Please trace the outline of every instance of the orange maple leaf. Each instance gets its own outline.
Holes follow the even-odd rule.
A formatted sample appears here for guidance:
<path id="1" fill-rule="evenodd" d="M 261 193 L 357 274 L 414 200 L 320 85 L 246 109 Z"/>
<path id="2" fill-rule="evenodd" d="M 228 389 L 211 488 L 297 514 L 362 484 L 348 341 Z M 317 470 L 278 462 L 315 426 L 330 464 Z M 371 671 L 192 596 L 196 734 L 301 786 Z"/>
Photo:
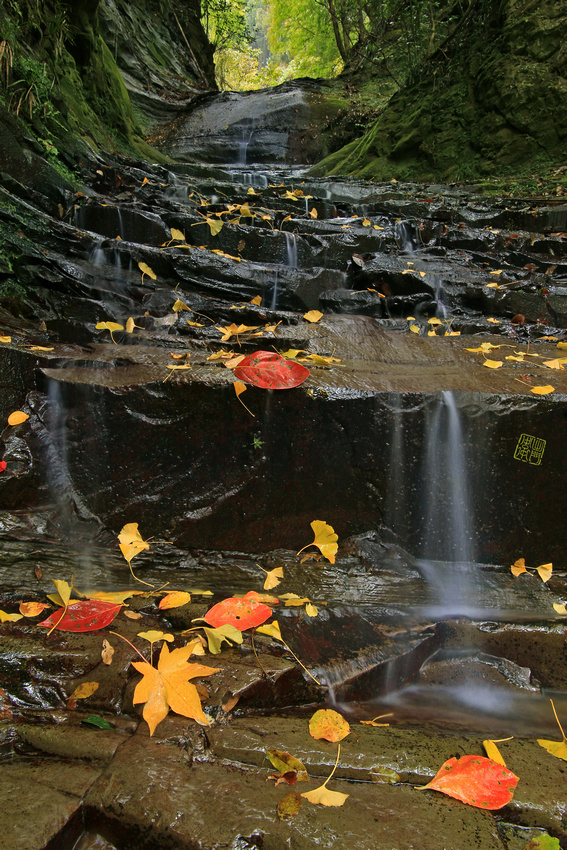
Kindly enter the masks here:
<path id="1" fill-rule="evenodd" d="M 176 713 L 193 719 L 202 725 L 209 725 L 209 721 L 202 710 L 200 699 L 196 687 L 188 680 L 198 676 L 209 676 L 220 669 L 186 662 L 194 647 L 192 643 L 169 652 L 168 645 L 164 643 L 160 654 L 157 670 L 147 662 L 131 662 L 137 671 L 143 674 L 143 678 L 136 686 L 132 703 L 145 703 L 143 714 L 152 735 L 156 727 L 167 715 L 170 708 Z"/>

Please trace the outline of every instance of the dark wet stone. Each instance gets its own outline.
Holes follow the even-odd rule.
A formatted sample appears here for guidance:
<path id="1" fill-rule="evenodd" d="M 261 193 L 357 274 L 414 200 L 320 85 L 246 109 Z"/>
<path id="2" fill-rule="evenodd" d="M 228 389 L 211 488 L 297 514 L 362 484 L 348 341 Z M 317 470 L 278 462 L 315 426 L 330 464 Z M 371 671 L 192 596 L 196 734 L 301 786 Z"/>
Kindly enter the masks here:
<path id="1" fill-rule="evenodd" d="M 80 798 L 60 791 L 46 783 L 31 780 L 29 775 L 18 775 L 17 771 L 6 770 L 2 767 L 0 771 L 0 799 L 2 804 L 0 819 L 3 834 L 9 837 L 9 846 L 15 850 L 39 850 L 49 845 L 51 841 L 56 839 L 61 831 L 78 812 L 80 805 Z"/>

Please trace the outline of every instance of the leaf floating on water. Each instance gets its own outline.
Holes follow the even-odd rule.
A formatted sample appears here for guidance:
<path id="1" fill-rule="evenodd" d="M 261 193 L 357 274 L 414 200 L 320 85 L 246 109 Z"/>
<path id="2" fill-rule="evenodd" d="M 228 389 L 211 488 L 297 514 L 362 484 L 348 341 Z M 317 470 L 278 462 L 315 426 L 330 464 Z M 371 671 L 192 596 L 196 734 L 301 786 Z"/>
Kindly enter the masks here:
<path id="1" fill-rule="evenodd" d="M 323 317 L 323 313 L 317 310 L 311 310 L 306 313 L 302 317 L 308 321 L 308 322 L 313 323 L 319 322 L 322 317 Z"/>
<path id="2" fill-rule="evenodd" d="M 95 600 L 83 600 L 68 606 L 63 612 L 57 611 L 39 624 L 41 626 L 62 631 L 79 632 L 88 632 L 102 629 L 111 624 L 119 612 L 122 605 Z"/>
<path id="3" fill-rule="evenodd" d="M 155 273 L 148 264 L 142 262 L 138 262 L 138 266 L 142 274 L 142 284 L 143 282 L 144 275 L 148 275 L 152 279 L 156 281 L 157 277 Z"/>
<path id="4" fill-rule="evenodd" d="M 419 790 L 429 789 L 438 791 L 475 807 L 488 810 L 497 810 L 509 803 L 512 797 L 519 778 L 509 770 L 491 759 L 481 756 L 465 755 L 457 759 L 452 757 L 443 764 L 434 778 L 427 785 L 419 787 Z"/>
<path id="5" fill-rule="evenodd" d="M 490 351 L 497 348 L 501 347 L 501 345 L 494 345 L 489 342 L 484 342 L 479 347 L 475 348 L 466 348 L 465 350 L 473 352 L 480 352 L 485 354 Z"/>
<path id="6" fill-rule="evenodd" d="M 201 703 L 197 689 L 189 680 L 196 677 L 212 675 L 217 669 L 194 663 L 190 664 L 187 660 L 193 648 L 191 645 L 175 649 L 170 653 L 167 644 L 163 643 L 157 669 L 146 662 L 132 662 L 132 666 L 144 676 L 136 686 L 133 698 L 133 704 L 144 703 L 143 716 L 149 727 L 152 736 L 157 726 L 167 715 L 170 709 L 176 713 L 195 720 L 202 725 L 209 725 L 210 721 L 202 711 Z"/>
<path id="7" fill-rule="evenodd" d="M 257 351 L 246 356 L 237 367 L 234 372 L 236 378 L 261 388 L 282 390 L 294 388 L 303 383 L 310 374 L 309 369 L 297 362 L 284 357 L 272 351 Z"/>
<path id="8" fill-rule="evenodd" d="M 538 744 L 552 755 L 563 760 L 567 761 L 567 739 L 560 722 L 552 699 L 550 701 L 554 715 L 562 736 L 562 741 L 556 742 L 544 739 L 538 739 Z"/>
<path id="9" fill-rule="evenodd" d="M 552 385 L 545 385 L 543 386 L 536 386 L 530 389 L 530 392 L 536 394 L 540 395 L 544 395 L 552 393 L 556 390 Z"/>
<path id="10" fill-rule="evenodd" d="M 321 709 L 314 713 L 309 722 L 309 731 L 311 736 L 317 740 L 322 739 L 332 742 L 338 742 L 344 739 L 350 732 L 350 726 L 346 720 L 336 711 L 329 709 Z"/>
<path id="11" fill-rule="evenodd" d="M 29 414 L 19 410 L 11 413 L 9 416 L 7 421 L 9 426 L 14 426 L 22 423 L 29 419 Z"/>
<path id="12" fill-rule="evenodd" d="M 332 563 L 335 563 L 335 557 L 338 550 L 338 536 L 330 525 L 323 521 L 316 520 L 311 523 L 311 527 L 314 533 L 315 537 L 314 541 L 310 544 L 308 544 L 297 552 L 298 556 L 307 546 L 314 545 L 319 549 L 324 557 Z"/>
<path id="13" fill-rule="evenodd" d="M 133 318 L 129 317 L 126 322 L 126 326 L 125 327 L 126 333 L 130 334 L 133 333 L 133 332 L 135 328 L 142 329 L 141 327 L 136 325 Z"/>
<path id="14" fill-rule="evenodd" d="M 318 610 L 316 606 L 312 604 L 309 600 L 305 606 L 305 612 L 308 616 L 313 618 L 318 616 Z"/>

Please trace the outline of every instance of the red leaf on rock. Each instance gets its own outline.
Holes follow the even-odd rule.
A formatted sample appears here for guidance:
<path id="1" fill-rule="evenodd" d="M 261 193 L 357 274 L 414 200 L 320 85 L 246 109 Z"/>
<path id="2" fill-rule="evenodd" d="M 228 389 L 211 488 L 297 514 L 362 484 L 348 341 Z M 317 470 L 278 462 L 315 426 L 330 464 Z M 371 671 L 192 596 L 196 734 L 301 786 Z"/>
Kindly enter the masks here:
<path id="1" fill-rule="evenodd" d="M 210 625 L 216 628 L 223 625 L 231 625 L 241 631 L 259 626 L 272 616 L 272 610 L 269 606 L 250 597 L 244 598 L 232 597 L 219 602 L 210 609 L 203 619 Z"/>
<path id="2" fill-rule="evenodd" d="M 73 604 L 68 607 L 63 616 L 61 616 L 62 608 L 55 612 L 38 625 L 65 631 L 78 632 L 85 632 L 99 630 L 109 625 L 120 611 L 121 605 L 97 600 L 85 600 Z"/>
<path id="3" fill-rule="evenodd" d="M 262 388 L 273 389 L 285 389 L 297 387 L 306 380 L 310 373 L 308 369 L 296 361 L 285 358 L 275 352 L 263 351 L 257 351 L 246 356 L 234 370 L 235 377 L 243 381 Z"/>
<path id="4" fill-rule="evenodd" d="M 419 790 L 429 789 L 436 790 L 470 805 L 484 809 L 491 810 L 502 808 L 511 800 L 519 778 L 504 766 L 486 757 L 471 755 L 465 755 L 458 759 L 452 758 L 446 761 L 432 780 L 426 785 L 419 788 Z"/>

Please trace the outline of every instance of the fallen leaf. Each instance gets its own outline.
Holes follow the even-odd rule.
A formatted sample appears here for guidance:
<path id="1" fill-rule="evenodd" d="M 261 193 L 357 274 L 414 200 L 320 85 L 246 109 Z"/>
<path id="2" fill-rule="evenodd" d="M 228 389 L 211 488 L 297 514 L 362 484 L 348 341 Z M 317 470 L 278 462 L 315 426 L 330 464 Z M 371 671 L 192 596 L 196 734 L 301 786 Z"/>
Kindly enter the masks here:
<path id="1" fill-rule="evenodd" d="M 127 618 L 134 620 L 138 620 L 142 618 L 142 614 L 141 613 L 129 610 L 124 610 L 123 613 Z"/>
<path id="2" fill-rule="evenodd" d="M 9 416 L 7 421 L 9 426 L 14 426 L 22 423 L 29 419 L 29 414 L 19 410 L 11 413 Z"/>
<path id="3" fill-rule="evenodd" d="M 497 369 L 503 366 L 503 361 L 497 361 L 489 359 L 486 359 L 482 365 L 485 367 L 493 369 Z"/>
<path id="4" fill-rule="evenodd" d="M 491 317 L 489 317 L 488 316 L 487 321 L 491 323 L 498 324 L 502 322 L 499 322 L 501 321 Z"/>
<path id="5" fill-rule="evenodd" d="M 554 359 L 552 360 L 545 361 L 541 364 L 551 369 L 560 370 L 564 370 L 564 359 Z"/>
<path id="6" fill-rule="evenodd" d="M 39 615 L 45 608 L 49 607 L 46 603 L 34 602 L 20 602 L 19 606 L 19 610 L 21 614 L 25 617 L 35 617 Z"/>
<path id="7" fill-rule="evenodd" d="M 266 578 L 263 587 L 264 590 L 269 590 L 275 587 L 281 583 L 281 579 L 284 577 L 283 568 L 281 567 L 277 567 L 270 571 L 265 570 L 260 567 L 266 574 Z"/>
<path id="8" fill-rule="evenodd" d="M 494 345 L 489 342 L 484 342 L 479 347 L 475 348 L 466 348 L 465 350 L 473 352 L 479 352 L 486 353 L 494 349 L 501 347 L 501 345 Z"/>
<path id="9" fill-rule="evenodd" d="M 4 343 L 7 344 L 11 342 L 11 336 L 0 336 L 0 343 Z"/>
<path id="10" fill-rule="evenodd" d="M 525 559 L 520 557 L 511 567 L 511 571 L 514 576 L 517 577 L 523 573 L 527 573 L 528 572 L 525 566 Z"/>
<path id="11" fill-rule="evenodd" d="M 7 465 L 6 461 L 2 461 L 4 460 L 0 461 L 0 472 L 4 472 L 6 470 L 7 466 Z"/>
<path id="12" fill-rule="evenodd" d="M 144 592 L 130 589 L 125 591 L 87 591 L 80 595 L 90 599 L 118 603 L 123 604 L 127 598 L 128 599 L 135 595 L 139 595 Z"/>
<path id="13" fill-rule="evenodd" d="M 278 621 L 274 621 L 271 623 L 269 623 L 259 626 L 256 631 L 260 633 L 265 634 L 277 640 L 282 641 L 282 637 Z"/>
<path id="14" fill-rule="evenodd" d="M 420 327 L 414 324 L 409 326 L 409 330 L 413 333 L 418 334 L 420 333 Z"/>
<path id="15" fill-rule="evenodd" d="M 553 837 L 549 836 L 549 834 L 545 833 L 532 838 L 530 842 L 522 850 L 560 850 L 560 844 L 559 840 Z"/>
<path id="16" fill-rule="evenodd" d="M 64 609 L 62 615 L 60 610 L 55 612 L 38 625 L 45 627 L 52 628 L 62 631 L 79 632 L 88 632 L 102 629 L 109 625 L 120 611 L 121 605 L 97 600 L 87 600 L 77 602 Z"/>
<path id="17" fill-rule="evenodd" d="M 302 796 L 294 791 L 290 792 L 279 801 L 277 808 L 277 814 L 279 819 L 283 821 L 292 819 L 301 809 L 303 802 Z"/>
<path id="18" fill-rule="evenodd" d="M 323 317 L 323 313 L 317 310 L 311 310 L 306 313 L 302 317 L 311 323 L 315 323 L 319 321 Z"/>
<path id="19" fill-rule="evenodd" d="M 540 577 L 545 584 L 551 578 L 553 566 L 551 562 L 540 566 L 536 568 L 536 570 Z"/>
<path id="20" fill-rule="evenodd" d="M 310 792 L 304 792 L 301 796 L 306 798 L 311 802 L 315 804 L 334 807 L 339 807 L 343 805 L 349 795 L 339 792 L 329 791 L 326 786 L 334 774 L 339 762 L 340 750 L 340 744 L 339 742 L 336 762 L 331 773 L 327 779 L 322 785 Z"/>
<path id="21" fill-rule="evenodd" d="M 262 296 L 258 295 L 251 299 L 249 303 L 258 306 L 260 306 L 262 302 Z"/>
<path id="22" fill-rule="evenodd" d="M 247 326 L 243 324 L 237 325 L 233 323 L 225 327 L 219 326 L 216 328 L 222 332 L 221 341 L 226 341 L 233 336 L 239 336 L 248 332 L 257 330 L 259 326 Z"/>
<path id="23" fill-rule="evenodd" d="M 458 759 L 453 757 L 443 764 L 434 778 L 426 786 L 421 786 L 418 790 L 436 790 L 470 805 L 483 809 L 494 810 L 501 808 L 511 801 L 519 778 L 509 770 L 491 759 L 482 756 L 464 755 Z"/>
<path id="24" fill-rule="evenodd" d="M 552 755 L 563 760 L 567 761 L 567 739 L 560 722 L 552 699 L 550 701 L 554 715 L 562 736 L 562 741 L 556 742 L 544 739 L 538 739 L 538 744 Z"/>
<path id="25" fill-rule="evenodd" d="M 70 694 L 69 699 L 85 699 L 89 697 L 97 691 L 99 687 L 99 682 L 83 682 L 77 686 L 74 691 Z"/>
<path id="26" fill-rule="evenodd" d="M 504 739 L 490 740 L 484 740 L 483 744 L 487 757 L 493 761 L 504 766 L 506 766 L 505 762 L 496 744 L 502 742 L 513 740 L 509 737 Z"/>
<path id="27" fill-rule="evenodd" d="M 310 217 L 313 219 L 317 219 L 318 217 L 318 213 L 316 208 L 314 206 L 309 212 Z"/>
<path id="28" fill-rule="evenodd" d="M 309 601 L 305 606 L 305 612 L 308 616 L 313 618 L 318 616 L 318 610 L 316 606 L 314 605 Z"/>
<path id="29" fill-rule="evenodd" d="M 542 386 L 536 386 L 530 389 L 530 392 L 540 395 L 544 395 L 552 393 L 556 390 L 552 385 L 546 385 Z"/>
<path id="30" fill-rule="evenodd" d="M 388 713 L 376 717 L 371 720 L 363 721 L 359 721 L 363 725 L 368 725 L 374 727 L 387 727 L 391 724 L 387 723 L 382 723 L 376 722 L 385 717 L 392 716 L 392 713 Z"/>
<path id="31" fill-rule="evenodd" d="M 108 322 L 100 322 L 96 324 L 95 328 L 109 331 L 113 342 L 116 344 L 113 336 L 113 332 L 120 330 L 124 330 L 124 326 L 118 323 L 112 322 L 106 321 Z"/>
<path id="32" fill-rule="evenodd" d="M 266 749 L 266 755 L 273 767 L 282 774 L 291 771 L 295 771 L 297 782 L 309 781 L 308 773 L 303 763 L 298 759 L 287 752 L 274 749 Z"/>
<path id="33" fill-rule="evenodd" d="M 0 622 L 15 622 L 23 618 L 23 615 L 19 613 L 8 613 L 0 609 Z"/>
<path id="34" fill-rule="evenodd" d="M 347 721 L 337 712 L 331 709 L 321 709 L 314 713 L 309 722 L 309 731 L 311 736 L 316 739 L 324 739 L 333 742 L 337 742 L 343 740 L 350 732 L 350 727 Z"/>
<path id="35" fill-rule="evenodd" d="M 371 225 L 371 221 L 366 218 L 364 218 L 362 222 L 362 226 L 365 227 L 367 227 Z"/>
<path id="36" fill-rule="evenodd" d="M 263 351 L 257 351 L 246 356 L 234 371 L 235 377 L 241 380 L 259 387 L 269 389 L 288 389 L 298 387 L 310 375 L 310 371 L 303 365 L 280 355 L 275 352 Z"/>
<path id="37" fill-rule="evenodd" d="M 152 644 L 158 641 L 163 640 L 167 642 L 173 642 L 175 638 L 172 634 L 164 632 L 160 630 L 149 630 L 147 631 L 138 633 L 137 636 L 142 638 L 142 639 L 146 640 Z"/>
<path id="38" fill-rule="evenodd" d="M 203 627 L 207 637 L 209 651 L 213 654 L 220 654 L 223 642 L 231 643 L 242 644 L 243 640 L 242 630 L 230 624 L 227 623 L 216 628 L 211 628 Z"/>
<path id="39" fill-rule="evenodd" d="M 232 625 L 236 630 L 243 631 L 261 625 L 272 615 L 272 609 L 267 605 L 249 597 L 231 597 L 216 604 L 208 611 L 203 619 L 210 625 L 216 628 L 227 624 Z"/>
<path id="40" fill-rule="evenodd" d="M 185 242 L 186 237 L 184 233 L 179 230 L 175 228 L 170 228 L 171 239 L 172 241 Z"/>
<path id="41" fill-rule="evenodd" d="M 121 530 L 118 536 L 120 549 L 124 557 L 129 564 L 133 558 L 141 552 L 150 548 L 148 543 L 143 540 L 138 530 L 138 523 L 127 523 Z"/>
<path id="42" fill-rule="evenodd" d="M 281 599 L 285 600 L 286 607 L 300 607 L 310 601 L 307 597 L 300 597 L 298 594 L 291 593 L 281 595 Z"/>
<path id="43" fill-rule="evenodd" d="M 209 720 L 203 713 L 199 696 L 196 687 L 188 680 L 200 676 L 207 676 L 217 672 L 218 668 L 213 668 L 198 664 L 191 664 L 186 661 L 192 650 L 192 646 L 175 649 L 170 653 L 167 644 L 163 643 L 157 669 L 146 662 L 132 662 L 132 666 L 144 677 L 136 686 L 133 698 L 133 704 L 144 703 L 143 716 L 149 727 L 151 737 L 157 726 L 167 715 L 170 708 L 176 713 L 195 720 L 202 725 L 209 725 Z"/>
<path id="44" fill-rule="evenodd" d="M 94 715 L 90 715 L 80 722 L 82 723 L 93 726 L 99 729 L 110 730 L 114 728 L 110 723 L 103 718 L 99 716 Z"/>
<path id="45" fill-rule="evenodd" d="M 276 780 L 274 788 L 275 786 L 276 788 L 279 784 L 284 783 L 288 785 L 295 785 L 297 781 L 297 774 L 293 769 L 284 773 L 269 774 L 266 781 L 274 779 Z"/>
<path id="46" fill-rule="evenodd" d="M 142 284 L 143 282 L 144 275 L 148 275 L 152 279 L 156 281 L 157 277 L 153 270 L 146 263 L 142 262 L 138 262 L 138 266 L 142 274 Z"/>
<path id="47" fill-rule="evenodd" d="M 174 303 L 172 307 L 173 312 L 178 312 L 187 311 L 192 312 L 191 308 L 189 307 L 183 302 L 178 298 Z"/>
<path id="48" fill-rule="evenodd" d="M 102 644 L 101 657 L 102 660 L 105 665 L 109 665 L 112 663 L 113 657 L 115 651 L 114 648 L 107 639 L 104 639 Z"/>
<path id="49" fill-rule="evenodd" d="M 160 601 L 158 607 L 162 610 L 181 607 L 191 601 L 191 594 L 184 591 L 174 591 L 165 595 Z"/>
<path id="50" fill-rule="evenodd" d="M 29 350 L 32 351 L 52 351 L 55 349 L 52 347 L 47 347 L 41 346 L 35 345 L 37 346 L 30 346 Z"/>
<path id="51" fill-rule="evenodd" d="M 129 317 L 126 322 L 126 326 L 125 327 L 126 333 L 131 334 L 132 334 L 135 328 L 142 329 L 141 327 L 136 325 L 133 318 Z"/>
<path id="52" fill-rule="evenodd" d="M 314 533 L 315 537 L 314 541 L 301 549 L 297 553 L 298 556 L 307 546 L 314 545 L 320 550 L 323 556 L 332 563 L 335 563 L 335 558 L 338 548 L 338 536 L 330 525 L 323 521 L 316 520 L 311 523 L 311 527 Z"/>
<path id="53" fill-rule="evenodd" d="M 561 615 L 566 616 L 567 616 L 567 604 L 565 603 L 553 603 L 553 607 L 556 612 Z"/>

